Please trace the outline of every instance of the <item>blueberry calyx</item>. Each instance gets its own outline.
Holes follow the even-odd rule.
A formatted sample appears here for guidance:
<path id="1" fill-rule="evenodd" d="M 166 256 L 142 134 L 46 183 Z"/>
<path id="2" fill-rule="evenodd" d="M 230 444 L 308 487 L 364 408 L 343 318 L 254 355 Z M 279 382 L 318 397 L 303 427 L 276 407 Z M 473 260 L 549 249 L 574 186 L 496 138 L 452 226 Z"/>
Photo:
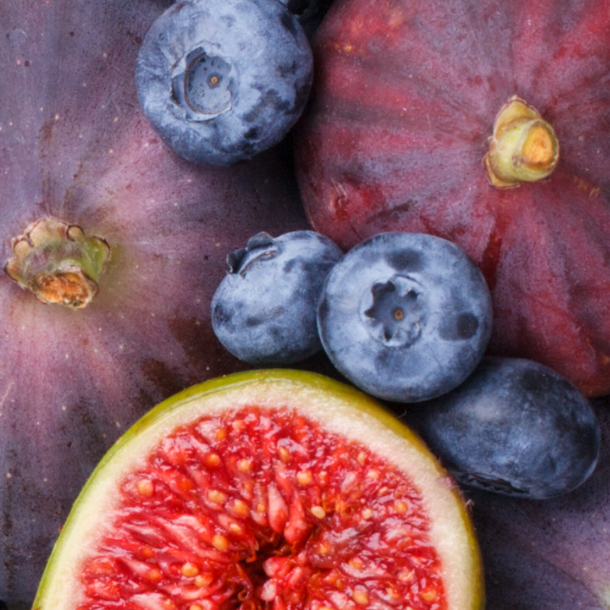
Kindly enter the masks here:
<path id="1" fill-rule="evenodd" d="M 434 236 L 414 233 L 388 232 L 379 234 L 362 242 L 347 253 L 330 271 L 318 306 L 318 328 L 322 344 L 331 361 L 338 371 L 363 390 L 379 398 L 396 402 L 420 402 L 443 394 L 458 386 L 470 375 L 482 357 L 491 334 L 492 312 L 491 297 L 483 275 L 466 253 L 453 243 Z"/>
<path id="2" fill-rule="evenodd" d="M 280 251 L 280 243 L 266 232 L 260 232 L 249 239 L 245 248 L 241 248 L 232 252 L 227 255 L 227 264 L 229 269 L 229 273 L 241 275 L 243 277 L 251 266 L 258 261 L 267 260 L 276 256 Z"/>
<path id="3" fill-rule="evenodd" d="M 422 327 L 426 318 L 426 304 L 422 285 L 408 276 L 402 275 L 395 275 L 387 281 L 375 283 L 363 296 L 361 308 L 363 312 L 362 320 L 373 338 L 387 347 L 403 348 L 413 345 L 421 335 Z"/>
<path id="4" fill-rule="evenodd" d="M 184 56 L 176 65 L 171 76 L 173 101 L 184 111 L 186 120 L 197 121 L 207 121 L 231 109 L 237 81 L 235 71 L 231 64 L 221 57 L 208 50 L 202 45 Z"/>

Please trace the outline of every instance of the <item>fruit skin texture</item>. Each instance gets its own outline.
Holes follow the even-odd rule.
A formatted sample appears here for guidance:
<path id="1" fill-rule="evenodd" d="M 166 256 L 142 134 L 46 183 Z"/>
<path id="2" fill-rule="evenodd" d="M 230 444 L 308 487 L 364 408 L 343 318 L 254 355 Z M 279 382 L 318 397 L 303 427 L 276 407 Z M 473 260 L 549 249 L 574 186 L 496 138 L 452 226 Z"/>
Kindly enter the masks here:
<path id="1" fill-rule="evenodd" d="M 387 232 L 379 234 L 354 247 L 332 269 L 325 283 L 318 308 L 318 327 L 324 349 L 337 369 L 360 388 L 382 399 L 401 402 L 416 402 L 433 398 L 452 390 L 466 379 L 478 364 L 486 348 L 492 328 L 491 298 L 483 276 L 475 265 L 458 246 L 443 239 L 420 233 Z"/>
<path id="2" fill-rule="evenodd" d="M 295 231 L 274 238 L 264 231 L 249 239 L 247 246 L 227 255 L 229 271 L 218 286 L 211 303 L 211 319 L 214 332 L 224 346 L 237 357 L 256 366 L 284 366 L 304 360 L 322 349 L 318 333 L 316 319 L 317 306 L 324 281 L 331 269 L 344 254 L 329 238 L 312 231 Z"/>
<path id="3" fill-rule="evenodd" d="M 160 135 L 175 152 L 190 161 L 224 166 L 248 159 L 279 142 L 297 121 L 306 103 L 312 82 L 313 59 L 308 40 L 296 17 L 278 2 L 262 0 L 182 0 L 164 12 L 147 33 L 139 53 L 136 77 L 138 96 L 144 112 Z"/>
<path id="4" fill-rule="evenodd" d="M 589 610 L 606 610 L 609 601 L 608 586 L 610 579 L 610 537 L 607 525 L 610 502 L 610 410 L 610 402 L 606 398 L 593 401 L 601 424 L 603 444 L 599 462 L 592 476 L 581 486 L 569 494 L 542 502 L 503 496 L 483 491 L 469 490 L 467 495 L 473 502 L 473 513 L 478 535 L 482 546 L 486 578 L 488 607 L 500 610 L 568 610 L 582 608 Z"/>
<path id="5" fill-rule="evenodd" d="M 255 405 L 263 409 L 295 408 L 298 413 L 321 424 L 323 428 L 363 443 L 373 452 L 405 472 L 422 495 L 424 506 L 430 520 L 430 537 L 443 565 L 448 610 L 483 610 L 484 592 L 477 545 L 466 508 L 457 489 L 418 436 L 372 399 L 351 387 L 317 374 L 287 370 L 263 370 L 226 376 L 190 388 L 163 402 L 133 425 L 103 458 L 81 492 L 62 531 L 41 581 L 33 607 L 42 610 L 66 610 L 74 608 L 76 592 L 83 586 L 80 580 L 82 562 L 112 518 L 112 512 L 120 495 L 120 483 L 126 475 L 141 467 L 143 458 L 166 436 L 178 427 L 197 420 L 203 415 L 219 415 L 227 410 L 238 411 L 243 407 Z"/>
<path id="6" fill-rule="evenodd" d="M 570 379 L 588 396 L 610 393 L 610 318 L 606 312 L 610 296 L 610 215 L 609 194 L 610 140 L 608 136 L 610 81 L 607 77 L 610 53 L 608 0 L 544 3 L 453 0 L 414 1 L 345 0 L 334 5 L 315 37 L 316 79 L 311 103 L 298 132 L 296 161 L 301 191 L 312 226 L 346 248 L 376 233 L 389 230 L 424 231 L 457 242 L 481 268 L 492 290 L 495 319 L 489 353 L 531 359 L 544 363 Z M 490 185 L 483 165 L 496 115 L 514 94 L 533 106 L 555 129 L 560 149 L 558 166 L 548 179 L 503 190 Z"/>
<path id="7" fill-rule="evenodd" d="M 51 547 L 76 495 L 99 459 L 117 437 L 152 405 L 183 388 L 207 378 L 244 368 L 215 340 L 209 320 L 209 301 L 224 273 L 225 253 L 240 246 L 263 225 L 275 234 L 307 227 L 288 167 L 279 160 L 285 151 L 267 152 L 253 162 L 225 170 L 194 167 L 174 155 L 158 138 L 138 107 L 133 79 L 140 41 L 168 2 L 55 0 L 51 3 L 29 2 L 0 5 L 0 60 L 4 85 L 0 91 L 0 168 L 1 249 L 3 262 L 13 257 L 10 241 L 41 217 L 50 216 L 81 226 L 87 234 L 106 238 L 112 251 L 106 272 L 99 279 L 99 292 L 85 309 L 72 311 L 59 305 L 45 305 L 6 276 L 0 277 L 0 492 L 2 519 L 0 534 L 0 600 L 29 607 Z"/>
<path id="8" fill-rule="evenodd" d="M 568 381 L 547 367 L 531 361 L 521 359 L 485 358 L 470 377 L 452 392 L 425 404 L 410 418 L 431 448 L 460 483 L 508 495 L 536 499 L 548 499 L 572 491 L 586 480 L 594 470 L 600 451 L 600 427 L 595 413 L 585 397 Z"/>

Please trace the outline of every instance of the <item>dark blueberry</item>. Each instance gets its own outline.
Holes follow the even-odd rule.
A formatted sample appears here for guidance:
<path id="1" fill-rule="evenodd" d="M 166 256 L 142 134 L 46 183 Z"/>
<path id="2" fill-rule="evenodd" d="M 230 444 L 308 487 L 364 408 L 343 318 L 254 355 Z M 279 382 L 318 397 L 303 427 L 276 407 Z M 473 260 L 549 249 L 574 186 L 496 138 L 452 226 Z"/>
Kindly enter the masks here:
<path id="1" fill-rule="evenodd" d="M 289 11 L 297 16 L 301 24 L 307 35 L 311 37 L 324 18 L 333 0 L 279 0 L 287 7 Z"/>
<path id="2" fill-rule="evenodd" d="M 450 391 L 463 381 L 474 369 L 482 357 L 490 336 L 492 321 L 492 311 L 490 294 L 481 272 L 459 247 L 443 239 L 424 234 L 392 232 L 379 234 L 355 247 L 334 267 L 327 280 L 318 310 L 318 325 L 323 346 L 336 368 L 356 385 L 373 395 L 390 401 L 411 402 L 426 400 Z"/>
<path id="3" fill-rule="evenodd" d="M 248 241 L 247 247 L 231 253 L 227 258 L 229 272 L 221 282 L 212 300 L 211 311 L 214 332 L 225 348 L 238 358 L 257 366 L 284 366 L 303 360 L 321 349 L 316 323 L 316 307 L 326 275 L 342 256 L 342 251 L 329 239 L 312 231 L 296 231 L 274 238 L 265 233 L 259 233 Z"/>
<path id="4" fill-rule="evenodd" d="M 405 416 L 420 432 L 431 448 L 461 483 L 507 495 L 539 499 L 551 498 L 573 490 L 587 479 L 596 465 L 600 448 L 600 426 L 592 407 L 572 383 L 547 367 L 529 360 L 486 357 L 465 383 L 450 393 L 406 412 Z"/>
<path id="5" fill-rule="evenodd" d="M 283 4 L 274 0 L 182 0 L 169 7 L 153 24 L 146 36 L 139 53 L 136 74 L 138 97 L 145 114 L 165 142 L 179 155 L 191 161 L 223 166 L 250 158 L 282 140 L 301 114 L 311 88 L 313 59 L 307 37 L 297 19 Z"/>

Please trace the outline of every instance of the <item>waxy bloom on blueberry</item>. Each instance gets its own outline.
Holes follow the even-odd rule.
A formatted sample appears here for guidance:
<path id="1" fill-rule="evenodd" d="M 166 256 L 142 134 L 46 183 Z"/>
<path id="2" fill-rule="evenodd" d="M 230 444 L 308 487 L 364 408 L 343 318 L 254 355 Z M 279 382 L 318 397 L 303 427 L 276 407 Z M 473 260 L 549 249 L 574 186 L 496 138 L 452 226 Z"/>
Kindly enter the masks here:
<path id="1" fill-rule="evenodd" d="M 211 316 L 214 332 L 225 348 L 238 358 L 258 366 L 281 366 L 301 361 L 319 351 L 322 347 L 317 332 L 316 309 L 324 281 L 330 270 L 344 254 L 329 238 L 312 231 L 296 231 L 274 238 L 263 232 L 249 239 L 247 246 L 228 255 L 229 272 L 221 282 L 212 300 Z"/>
<path id="2" fill-rule="evenodd" d="M 488 288 L 480 271 L 461 249 L 448 241 L 424 234 L 392 232 L 379 234 L 350 250 L 333 269 L 327 279 L 318 309 L 318 325 L 323 346 L 336 368 L 356 385 L 373 395 L 388 400 L 403 402 L 416 402 L 440 395 L 454 388 L 472 372 L 482 357 L 490 337 L 492 318 L 491 300 Z"/>
<path id="3" fill-rule="evenodd" d="M 414 422 L 429 445 L 461 483 L 506 495 L 537 499 L 548 499 L 573 490 L 589 478 L 597 463 L 601 441 L 601 430 L 596 414 L 587 400 L 574 384 L 545 365 L 525 359 L 486 357 L 464 383 L 451 392 L 427 403 L 412 413 Z"/>
<path id="4" fill-rule="evenodd" d="M 298 119 L 307 101 L 312 81 L 313 58 L 307 37 L 297 18 L 281 2 L 265 0 L 181 0 L 165 11 L 151 27 L 140 49 L 136 73 L 136 82 L 139 101 L 149 121 L 167 144 L 179 155 L 190 161 L 222 166 L 248 159 L 281 141 Z"/>

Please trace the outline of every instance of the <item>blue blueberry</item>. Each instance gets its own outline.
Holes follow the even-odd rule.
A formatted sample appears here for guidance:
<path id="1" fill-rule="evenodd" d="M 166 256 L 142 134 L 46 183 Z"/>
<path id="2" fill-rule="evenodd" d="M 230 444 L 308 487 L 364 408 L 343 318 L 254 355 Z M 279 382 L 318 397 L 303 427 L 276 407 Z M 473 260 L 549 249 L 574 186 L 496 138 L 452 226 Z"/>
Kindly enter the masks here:
<path id="1" fill-rule="evenodd" d="M 480 271 L 461 249 L 453 243 L 433 236 L 414 233 L 391 232 L 379 234 L 350 250 L 329 274 L 318 309 L 318 326 L 323 346 L 336 368 L 356 385 L 370 394 L 390 401 L 411 402 L 426 400 L 450 391 L 463 381 L 474 369 L 482 357 L 490 336 L 492 321 L 491 295 Z"/>
<path id="2" fill-rule="evenodd" d="M 238 358 L 257 366 L 284 366 L 303 360 L 321 349 L 316 323 L 316 307 L 326 275 L 342 256 L 342 251 L 328 238 L 312 231 L 296 231 L 274 238 L 266 233 L 259 233 L 249 240 L 246 248 L 235 251 L 228 256 L 229 273 L 224 277 L 213 297 L 211 307 L 212 326 L 216 335 L 225 348 Z"/>
<path id="3" fill-rule="evenodd" d="M 136 74 L 138 98 L 146 116 L 165 142 L 179 155 L 190 161 L 223 166 L 248 159 L 281 141 L 301 114 L 311 88 L 313 59 L 307 38 L 296 16 L 277 0 L 182 0 L 169 7 L 150 28 L 139 52 Z"/>
<path id="4" fill-rule="evenodd" d="M 418 407 L 415 413 L 412 408 L 404 415 L 420 432 L 431 448 L 463 484 L 507 495 L 539 499 L 551 498 L 573 490 L 587 479 L 596 465 L 600 448 L 600 427 L 594 411 L 586 399 L 573 384 L 546 366 L 528 360 L 486 357 L 465 383 L 450 393 Z"/>

